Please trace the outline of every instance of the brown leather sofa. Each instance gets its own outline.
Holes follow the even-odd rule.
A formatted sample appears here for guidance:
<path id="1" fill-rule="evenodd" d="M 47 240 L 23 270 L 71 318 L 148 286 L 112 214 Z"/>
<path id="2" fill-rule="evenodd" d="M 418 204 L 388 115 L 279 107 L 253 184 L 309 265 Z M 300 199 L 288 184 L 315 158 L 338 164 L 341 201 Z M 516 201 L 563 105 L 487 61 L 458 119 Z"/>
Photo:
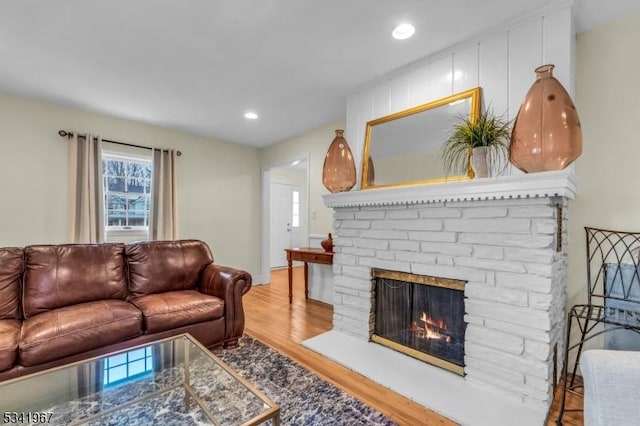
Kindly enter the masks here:
<path id="1" fill-rule="evenodd" d="M 125 245 L 116 243 L 81 245 L 41 245 L 22 248 L 0 248 L 0 381 L 169 336 L 188 332 L 208 347 L 222 345 L 233 348 L 245 330 L 242 297 L 251 287 L 251 276 L 247 272 L 214 264 L 210 250 L 204 242 L 193 240 L 144 242 Z"/>

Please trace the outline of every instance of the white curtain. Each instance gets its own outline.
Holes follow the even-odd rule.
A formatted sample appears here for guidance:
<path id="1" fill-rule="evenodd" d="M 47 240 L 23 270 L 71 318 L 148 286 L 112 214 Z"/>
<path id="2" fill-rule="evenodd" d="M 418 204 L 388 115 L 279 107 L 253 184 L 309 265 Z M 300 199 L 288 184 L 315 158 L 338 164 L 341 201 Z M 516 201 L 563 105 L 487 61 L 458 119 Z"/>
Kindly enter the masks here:
<path id="1" fill-rule="evenodd" d="M 153 149 L 153 176 L 151 192 L 151 205 L 149 229 L 149 238 L 152 240 L 173 240 L 178 238 L 177 195 L 177 173 L 176 169 L 177 161 L 177 150 L 169 150 Z"/>
<path id="2" fill-rule="evenodd" d="M 69 204 L 68 208 L 69 232 L 69 240 L 74 243 L 97 243 L 104 242 L 105 238 L 103 181 L 103 173 L 101 153 L 102 149 L 102 141 L 99 136 L 91 135 L 80 135 L 74 134 L 69 143 Z"/>

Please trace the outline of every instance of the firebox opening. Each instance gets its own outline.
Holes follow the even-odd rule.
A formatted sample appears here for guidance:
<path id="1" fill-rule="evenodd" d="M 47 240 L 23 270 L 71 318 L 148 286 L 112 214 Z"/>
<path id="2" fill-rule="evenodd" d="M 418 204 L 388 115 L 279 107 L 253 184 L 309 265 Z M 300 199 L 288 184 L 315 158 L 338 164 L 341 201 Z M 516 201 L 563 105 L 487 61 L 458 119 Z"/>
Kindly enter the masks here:
<path id="1" fill-rule="evenodd" d="M 460 375 L 464 375 L 464 341 L 466 325 L 464 321 L 464 281 L 378 269 L 372 269 L 375 299 L 373 312 L 374 322 L 371 340 Z"/>

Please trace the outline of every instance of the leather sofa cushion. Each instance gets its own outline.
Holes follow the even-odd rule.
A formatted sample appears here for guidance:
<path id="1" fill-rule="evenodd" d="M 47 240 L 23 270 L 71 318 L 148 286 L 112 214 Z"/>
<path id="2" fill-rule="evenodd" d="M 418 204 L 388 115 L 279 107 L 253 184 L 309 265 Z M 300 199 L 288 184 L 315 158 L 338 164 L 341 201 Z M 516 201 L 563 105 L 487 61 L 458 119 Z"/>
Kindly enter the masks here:
<path id="1" fill-rule="evenodd" d="M 23 300 L 24 314 L 26 318 L 54 309 L 88 302 L 109 299 L 124 299 L 128 296 L 123 244 L 70 244 L 66 245 L 30 246 L 25 248 L 25 267 Z"/>
<path id="2" fill-rule="evenodd" d="M 31 317 L 23 322 L 21 342 L 19 348 L 19 363 L 24 366 L 33 366 L 57 359 L 133 338 L 142 334 L 142 313 L 133 305 L 127 302 L 119 300 L 104 300 L 95 302 L 90 302 L 48 311 Z"/>
<path id="3" fill-rule="evenodd" d="M 205 266 L 213 262 L 213 258 L 207 245 L 201 241 L 193 240 L 179 240 L 177 241 L 155 241 L 135 243 L 126 246 L 125 251 L 129 268 L 129 290 L 133 297 L 179 290 L 187 290 L 196 289 L 201 273 Z"/>
<path id="4" fill-rule="evenodd" d="M 19 320 L 0 320 L 0 372 L 11 368 L 14 366 L 18 352 L 18 345 L 20 337 L 21 323 Z"/>
<path id="5" fill-rule="evenodd" d="M 20 279 L 23 269 L 23 249 L 19 248 L 0 248 L 0 319 L 20 319 Z"/>
<path id="6" fill-rule="evenodd" d="M 221 318 L 224 313 L 224 301 L 217 297 L 203 294 L 193 290 L 185 290 L 142 296 L 131 301 L 143 312 L 144 328 L 147 333 L 154 333 L 200 322 Z"/>

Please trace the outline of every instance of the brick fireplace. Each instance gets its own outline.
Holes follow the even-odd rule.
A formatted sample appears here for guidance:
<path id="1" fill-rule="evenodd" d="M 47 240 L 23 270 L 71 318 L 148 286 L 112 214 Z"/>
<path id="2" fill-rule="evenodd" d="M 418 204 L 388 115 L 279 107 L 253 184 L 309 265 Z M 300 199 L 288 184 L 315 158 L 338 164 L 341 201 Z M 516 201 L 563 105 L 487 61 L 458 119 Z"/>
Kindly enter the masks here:
<path id="1" fill-rule="evenodd" d="M 373 320 L 375 316 L 372 269 L 381 269 L 464 281 L 464 318 L 466 329 L 464 340 L 464 378 L 445 372 L 455 386 L 478 388 L 514 402 L 515 406 L 533 407 L 535 413 L 545 413 L 553 398 L 552 386 L 561 368 L 565 320 L 568 201 L 575 196 L 575 178 L 571 170 L 440 184 L 331 194 L 324 196 L 326 205 L 334 209 L 334 308 L 333 331 L 362 342 L 369 342 L 373 333 Z M 444 407 L 430 406 L 428 400 L 425 405 L 457 421 L 470 424 L 464 406 L 454 413 L 446 403 Z M 309 346 L 322 353 L 322 348 Z M 358 366 L 348 365 L 357 371 Z"/>

